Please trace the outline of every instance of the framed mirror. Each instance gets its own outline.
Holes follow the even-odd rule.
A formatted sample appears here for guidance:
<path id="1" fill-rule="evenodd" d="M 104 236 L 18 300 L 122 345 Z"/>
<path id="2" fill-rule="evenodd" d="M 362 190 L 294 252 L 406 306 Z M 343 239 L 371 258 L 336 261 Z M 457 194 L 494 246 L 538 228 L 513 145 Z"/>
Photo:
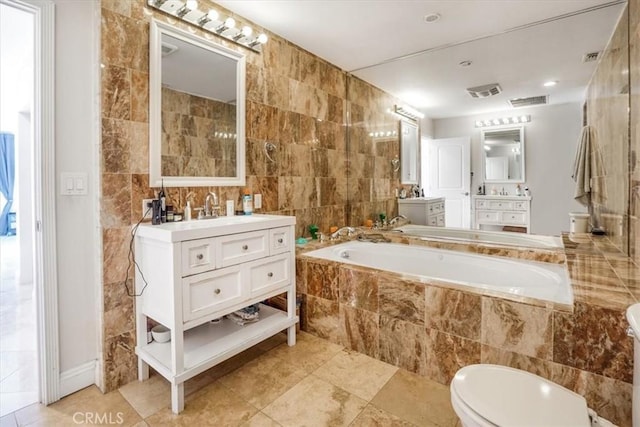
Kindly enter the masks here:
<path id="1" fill-rule="evenodd" d="M 401 159 L 400 178 L 401 184 L 418 184 L 419 180 L 418 172 L 419 170 L 419 137 L 418 126 L 416 123 L 402 120 L 400 122 L 400 147 Z"/>
<path id="2" fill-rule="evenodd" d="M 524 183 L 525 179 L 525 160 L 524 127 L 494 129 L 490 130 L 482 130 L 481 137 L 483 152 L 483 162 L 484 178 L 485 182 L 504 183 Z"/>
<path id="3" fill-rule="evenodd" d="M 152 20 L 150 35 L 150 120 L 149 164 L 150 183 L 151 187 L 202 186 L 245 186 L 245 55 L 216 44 L 209 40 L 175 28 L 168 24 Z"/>

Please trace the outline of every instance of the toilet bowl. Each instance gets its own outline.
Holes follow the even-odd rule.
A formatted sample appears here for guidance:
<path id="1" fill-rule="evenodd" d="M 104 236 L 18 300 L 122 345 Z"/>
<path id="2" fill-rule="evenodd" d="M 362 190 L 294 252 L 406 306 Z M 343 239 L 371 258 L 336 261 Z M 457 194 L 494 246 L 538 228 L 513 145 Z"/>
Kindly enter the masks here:
<path id="1" fill-rule="evenodd" d="M 503 366 L 487 364 L 479 364 L 463 367 L 457 372 L 451 383 L 451 402 L 454 410 L 465 427 L 515 426 L 520 427 L 545 426 L 574 427 L 614 426 L 608 421 L 600 417 L 592 410 L 588 408 L 584 397 L 548 380 L 525 371 Z M 640 407 L 640 326 L 640 304 L 635 304 L 627 309 L 627 318 L 631 327 L 629 331 L 634 337 L 634 380 L 632 409 L 634 426 L 639 425 Z"/>

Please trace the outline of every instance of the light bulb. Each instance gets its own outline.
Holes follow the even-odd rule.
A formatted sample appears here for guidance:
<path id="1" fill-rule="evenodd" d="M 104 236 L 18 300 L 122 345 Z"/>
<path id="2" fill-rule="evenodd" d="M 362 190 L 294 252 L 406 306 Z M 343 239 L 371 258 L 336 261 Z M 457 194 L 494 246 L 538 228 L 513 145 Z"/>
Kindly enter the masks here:
<path id="1" fill-rule="evenodd" d="M 186 3 L 186 8 L 190 10 L 196 10 L 198 6 L 197 0 L 187 0 Z"/>
<path id="2" fill-rule="evenodd" d="M 241 31 L 241 33 L 244 37 L 248 37 L 251 36 L 252 32 L 253 32 L 252 28 L 248 26 L 244 26 Z"/>
<path id="3" fill-rule="evenodd" d="M 521 122 L 525 123 L 528 122 L 528 117 L 526 116 L 521 116 Z"/>
<path id="4" fill-rule="evenodd" d="M 210 9 L 207 14 L 207 18 L 211 21 L 215 21 L 218 20 L 219 14 L 216 10 L 212 9 Z"/>
<path id="5" fill-rule="evenodd" d="M 231 29 L 235 27 L 236 23 L 234 19 L 230 17 L 224 21 L 224 25 L 226 29 Z"/>
<path id="6" fill-rule="evenodd" d="M 257 41 L 261 44 L 265 44 L 268 40 L 268 38 L 266 34 L 263 33 L 258 36 Z"/>

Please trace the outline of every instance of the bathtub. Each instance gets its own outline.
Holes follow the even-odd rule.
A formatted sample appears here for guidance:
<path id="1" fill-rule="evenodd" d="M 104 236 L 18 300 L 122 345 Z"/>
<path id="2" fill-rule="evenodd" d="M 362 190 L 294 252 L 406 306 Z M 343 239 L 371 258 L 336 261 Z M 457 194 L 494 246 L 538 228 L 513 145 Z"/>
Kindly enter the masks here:
<path id="1" fill-rule="evenodd" d="M 418 237 L 432 238 L 448 240 L 465 241 L 512 246 L 546 249 L 559 249 L 563 248 L 562 239 L 558 236 L 537 235 L 521 233 L 478 230 L 455 228 L 438 227 L 418 225 L 405 225 L 391 230 Z"/>
<path id="2" fill-rule="evenodd" d="M 393 272 L 424 282 L 435 280 L 480 289 L 489 293 L 507 297 L 525 297 L 567 305 L 573 305 L 573 295 L 568 273 L 564 265 L 527 261 L 515 260 L 484 255 L 479 255 L 413 245 L 353 241 L 307 252 L 303 255 Z"/>

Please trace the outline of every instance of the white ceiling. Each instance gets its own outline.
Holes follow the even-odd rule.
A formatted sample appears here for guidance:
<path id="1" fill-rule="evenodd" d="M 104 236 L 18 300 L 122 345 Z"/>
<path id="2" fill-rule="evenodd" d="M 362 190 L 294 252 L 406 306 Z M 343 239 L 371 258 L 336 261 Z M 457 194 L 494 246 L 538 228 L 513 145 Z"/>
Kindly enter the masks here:
<path id="1" fill-rule="evenodd" d="M 433 118 L 453 117 L 509 109 L 508 98 L 548 95 L 551 104 L 583 100 L 585 88 L 595 67 L 594 63 L 582 64 L 583 54 L 604 49 L 624 7 L 624 2 L 605 0 L 467 0 L 463 1 L 311 0 L 219 0 L 219 4 L 322 58 L 394 95 Z M 486 99 L 471 99 L 465 88 L 489 83 L 500 83 L 504 91 L 500 94 Z M 424 15 L 438 12 L 442 17 L 437 23 L 425 24 Z M 558 85 L 552 88 L 543 87 L 542 82 L 557 79 Z M 471 60 L 473 65 L 464 68 L 457 65 L 464 60 Z"/>

